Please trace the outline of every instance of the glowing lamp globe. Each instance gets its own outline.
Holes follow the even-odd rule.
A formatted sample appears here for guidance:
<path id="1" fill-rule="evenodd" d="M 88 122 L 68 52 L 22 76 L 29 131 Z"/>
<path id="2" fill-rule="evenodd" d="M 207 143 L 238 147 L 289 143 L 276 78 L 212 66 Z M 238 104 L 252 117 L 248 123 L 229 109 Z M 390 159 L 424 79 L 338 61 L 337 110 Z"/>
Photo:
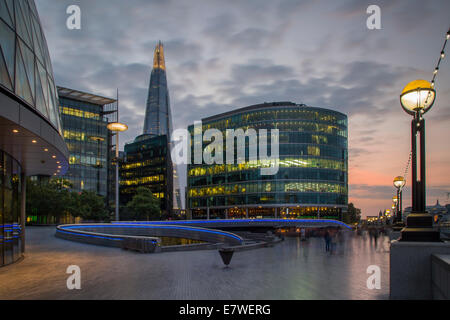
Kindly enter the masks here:
<path id="1" fill-rule="evenodd" d="M 122 132 L 128 130 L 128 126 L 125 124 L 117 122 L 112 122 L 107 125 L 107 128 L 112 131 L 118 132 Z"/>
<path id="2" fill-rule="evenodd" d="M 419 112 L 423 114 L 429 110 L 432 106 L 435 100 L 436 93 L 431 83 L 425 80 L 414 80 L 406 85 L 402 92 L 400 96 L 400 101 L 403 108 L 408 114 L 413 115 Z"/>
<path id="3" fill-rule="evenodd" d="M 406 183 L 406 181 L 404 177 L 402 176 L 399 176 L 395 177 L 393 182 L 394 186 L 398 189 L 402 188 Z"/>

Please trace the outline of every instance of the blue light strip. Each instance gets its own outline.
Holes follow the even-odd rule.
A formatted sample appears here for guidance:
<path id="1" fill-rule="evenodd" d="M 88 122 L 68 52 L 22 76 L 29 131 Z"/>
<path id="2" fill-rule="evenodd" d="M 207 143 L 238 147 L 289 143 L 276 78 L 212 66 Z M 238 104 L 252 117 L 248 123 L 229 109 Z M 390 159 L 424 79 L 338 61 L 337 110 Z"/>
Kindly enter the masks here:
<path id="1" fill-rule="evenodd" d="M 214 230 L 209 230 L 192 227 L 184 226 L 155 226 L 139 224 L 140 225 L 133 225 L 130 223 L 122 225 L 118 224 L 112 225 L 103 225 L 99 226 L 93 225 L 88 225 L 62 226 L 59 228 L 68 229 L 79 229 L 91 227 L 95 227 L 118 228 L 122 227 L 127 228 L 162 228 L 169 229 L 188 230 L 201 232 L 208 233 L 212 233 L 222 235 L 226 237 L 230 237 L 236 239 L 241 242 L 244 240 L 242 238 L 230 233 L 222 232 Z"/>
<path id="2" fill-rule="evenodd" d="M 185 220 L 165 221 L 148 221 L 126 222 L 111 222 L 114 224 L 196 224 L 219 223 L 254 222 L 290 222 L 313 223 L 311 224 L 320 223 L 331 223 L 340 225 L 349 229 L 352 228 L 346 224 L 342 222 L 337 220 L 321 219 L 212 219 L 210 220 L 188 220 L 190 221 Z"/>
<path id="3" fill-rule="evenodd" d="M 95 235 L 86 234 L 77 232 L 71 231 L 58 230 L 58 232 L 65 233 L 67 234 L 80 236 L 89 237 L 105 239 L 110 240 L 115 240 L 115 241 L 119 240 L 123 240 L 123 238 L 114 238 L 101 236 Z"/>

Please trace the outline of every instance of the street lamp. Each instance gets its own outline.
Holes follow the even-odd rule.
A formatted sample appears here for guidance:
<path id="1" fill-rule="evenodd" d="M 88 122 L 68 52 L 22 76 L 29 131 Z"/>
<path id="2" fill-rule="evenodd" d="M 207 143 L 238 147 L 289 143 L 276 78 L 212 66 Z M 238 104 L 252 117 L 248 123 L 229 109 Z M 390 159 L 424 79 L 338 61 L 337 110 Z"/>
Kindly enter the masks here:
<path id="1" fill-rule="evenodd" d="M 413 116 L 411 124 L 411 134 L 412 141 L 411 145 L 412 155 L 412 210 L 407 219 L 407 227 L 402 230 L 401 241 L 440 241 L 440 237 L 439 232 L 434 231 L 432 217 L 426 211 L 425 184 L 425 122 L 423 115 L 430 110 L 435 100 L 436 94 L 431 83 L 425 80 L 416 80 L 407 84 L 400 96 L 400 103 L 405 112 Z M 417 146 L 418 142 L 420 146 L 419 159 L 417 155 Z M 418 159 L 421 165 L 417 164 Z"/>
<path id="2" fill-rule="evenodd" d="M 125 124 L 117 122 L 112 122 L 107 125 L 108 129 L 116 134 L 116 148 L 115 152 L 116 164 L 116 171 L 115 192 L 115 220 L 119 222 L 119 132 L 123 132 L 127 130 L 128 126 Z"/>
<path id="3" fill-rule="evenodd" d="M 393 183 L 394 187 L 396 187 L 397 191 L 397 203 L 396 201 L 397 207 L 397 216 L 396 218 L 399 223 L 402 221 L 402 192 L 403 188 L 406 183 L 406 181 L 404 177 L 402 176 L 398 176 L 394 178 Z"/>

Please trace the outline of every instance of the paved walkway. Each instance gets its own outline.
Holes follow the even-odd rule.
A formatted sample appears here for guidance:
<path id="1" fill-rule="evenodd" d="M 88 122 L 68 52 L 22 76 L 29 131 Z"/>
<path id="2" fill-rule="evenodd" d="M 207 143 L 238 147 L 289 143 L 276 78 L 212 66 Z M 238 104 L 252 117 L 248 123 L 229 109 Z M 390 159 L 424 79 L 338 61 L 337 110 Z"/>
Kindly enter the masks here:
<path id="1" fill-rule="evenodd" d="M 141 254 L 114 248 L 100 247 L 63 240 L 54 237 L 55 227 L 28 227 L 28 233 L 26 258 L 22 262 L 0 269 L 0 299 L 388 299 L 389 289 L 389 243 L 387 238 L 380 238 L 376 249 L 369 238 L 349 235 L 338 241 L 332 254 L 326 253 L 323 239 L 313 238 L 306 242 L 302 242 L 297 238 L 289 238 L 273 247 L 235 253 L 229 268 L 225 268 L 216 250 L 149 254 Z M 81 269 L 81 290 L 68 290 L 66 286 L 66 268 L 70 265 L 78 265 Z M 366 272 L 368 265 L 378 265 L 381 269 L 381 290 L 368 290 L 365 282 L 369 276 Z"/>

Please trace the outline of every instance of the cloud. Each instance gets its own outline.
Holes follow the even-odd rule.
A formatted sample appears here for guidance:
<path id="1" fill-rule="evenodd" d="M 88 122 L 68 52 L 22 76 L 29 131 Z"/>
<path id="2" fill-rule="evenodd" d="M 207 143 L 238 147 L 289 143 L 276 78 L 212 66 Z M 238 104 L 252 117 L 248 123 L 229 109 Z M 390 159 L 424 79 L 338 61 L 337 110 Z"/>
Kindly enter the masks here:
<path id="1" fill-rule="evenodd" d="M 118 87 L 120 94 L 121 119 L 127 122 L 130 129 L 121 136 L 121 145 L 141 133 L 142 129 L 154 47 L 159 39 L 165 44 L 167 73 L 174 125 L 179 129 L 205 117 L 253 104 L 275 101 L 291 101 L 319 107 L 332 108 L 349 115 L 349 148 L 351 167 L 359 170 L 349 172 L 352 180 L 355 171 L 372 177 L 395 175 L 393 170 L 403 166 L 409 141 L 409 119 L 399 106 L 398 97 L 405 84 L 416 78 L 430 78 L 438 54 L 450 19 L 450 2 L 445 0 L 426 2 L 415 0 L 375 1 L 382 9 L 382 30 L 370 31 L 365 26 L 367 3 L 359 1 L 232 0 L 169 1 L 165 0 L 77 0 L 82 12 L 82 29 L 78 31 L 65 28 L 67 6 L 75 3 L 71 0 L 40 0 L 36 2 L 48 43 L 57 84 L 114 98 Z M 450 78 L 444 63 L 438 76 L 438 94 L 435 106 L 426 116 L 428 129 L 433 124 L 440 127 L 440 137 L 449 136 L 450 132 L 445 123 L 450 121 L 449 92 Z M 439 167 L 430 168 L 430 175 L 439 176 L 432 171 L 449 172 L 444 166 L 450 159 L 450 151 L 441 150 Z M 381 189 L 368 190 L 359 185 L 354 191 L 369 196 L 371 190 L 379 197 L 387 194 Z M 366 200 L 361 200 L 363 205 L 370 211 L 375 207 Z M 440 142 L 429 141 L 430 148 Z"/>

